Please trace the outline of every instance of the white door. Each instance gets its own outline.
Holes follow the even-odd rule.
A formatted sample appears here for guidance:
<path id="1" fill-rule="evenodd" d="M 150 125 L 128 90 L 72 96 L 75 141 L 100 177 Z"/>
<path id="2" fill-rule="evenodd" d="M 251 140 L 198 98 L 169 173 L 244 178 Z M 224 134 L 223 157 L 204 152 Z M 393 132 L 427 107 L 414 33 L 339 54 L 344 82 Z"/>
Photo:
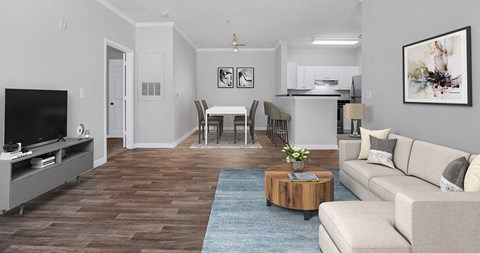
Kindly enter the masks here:
<path id="1" fill-rule="evenodd" d="M 124 67 L 123 60 L 109 60 L 109 78 L 108 91 L 109 89 L 108 100 L 108 137 L 116 137 L 123 138 L 123 97 L 124 99 L 123 93 Z"/>

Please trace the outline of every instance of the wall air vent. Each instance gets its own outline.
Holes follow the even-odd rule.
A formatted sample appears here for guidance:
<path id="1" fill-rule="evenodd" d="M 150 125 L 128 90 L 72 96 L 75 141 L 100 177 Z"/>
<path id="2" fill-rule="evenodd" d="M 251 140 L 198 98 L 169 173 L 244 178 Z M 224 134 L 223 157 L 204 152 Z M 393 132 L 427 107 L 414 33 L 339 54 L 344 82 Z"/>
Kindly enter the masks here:
<path id="1" fill-rule="evenodd" d="M 141 85 L 141 96 L 146 97 L 160 97 L 161 95 L 161 83 L 159 82 L 142 82 Z"/>

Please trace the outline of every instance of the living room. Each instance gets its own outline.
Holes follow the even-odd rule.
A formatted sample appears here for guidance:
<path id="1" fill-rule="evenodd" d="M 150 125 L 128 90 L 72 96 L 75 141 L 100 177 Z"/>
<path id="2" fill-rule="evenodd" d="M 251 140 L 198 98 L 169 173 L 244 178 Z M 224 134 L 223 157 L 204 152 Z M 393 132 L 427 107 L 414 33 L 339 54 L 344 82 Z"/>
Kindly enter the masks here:
<path id="1" fill-rule="evenodd" d="M 122 1 L 52 1 L 7 1 L 1 3 L 0 14 L 0 62 L 1 69 L 0 82 L 1 88 L 67 89 L 69 93 L 68 136 L 76 137 L 76 125 L 84 124 L 94 139 L 94 158 L 96 171 L 84 175 L 80 185 L 69 183 L 26 204 L 23 216 L 19 216 L 14 209 L 1 219 L 0 248 L 9 252 L 93 251 L 102 252 L 155 252 L 155 249 L 194 251 L 201 251 L 220 170 L 228 168 L 265 168 L 285 162 L 281 147 L 274 148 L 262 131 L 256 131 L 263 148 L 259 151 L 246 150 L 192 151 L 186 143 L 196 141 L 197 120 L 193 100 L 207 99 L 212 105 L 227 103 L 249 105 L 253 99 L 274 101 L 281 83 L 275 80 L 280 74 L 276 67 L 282 36 L 263 50 L 251 51 L 239 49 L 241 60 L 237 65 L 234 58 L 226 58 L 234 52 L 199 50 L 192 45 L 200 41 L 189 41 L 189 33 L 184 33 L 172 23 L 150 27 L 145 20 L 139 23 L 124 14 L 113 12 L 104 5 L 122 8 Z M 477 26 L 480 20 L 476 14 L 479 4 L 472 0 L 458 2 L 425 0 L 412 2 L 364 0 L 360 2 L 351 0 L 360 17 L 361 49 L 309 49 L 293 48 L 289 43 L 286 50 L 293 55 L 314 54 L 319 57 L 334 52 L 342 56 L 328 63 L 320 62 L 325 65 L 360 65 L 362 71 L 365 111 L 365 118 L 361 124 L 370 129 L 391 128 L 393 133 L 475 154 L 479 153 L 480 147 L 474 128 L 480 126 L 478 98 L 480 91 L 474 87 L 479 78 L 474 71 L 479 64 L 480 55 L 475 43 L 479 38 Z M 462 28 L 471 26 L 472 106 L 464 106 L 403 103 L 402 46 Z M 132 92 L 133 111 L 131 149 L 107 162 L 105 124 L 105 44 L 131 49 L 137 56 L 143 52 L 166 52 L 163 56 L 165 71 L 162 77 L 165 83 L 162 100 L 137 102 Z M 236 67 L 255 66 L 256 89 L 224 89 L 221 96 L 216 95 L 216 73 L 202 76 L 209 71 L 208 66 L 223 67 L 223 65 Z M 311 150 L 311 165 L 326 168 L 339 168 L 338 150 Z M 129 190 L 136 184 L 134 179 L 143 180 L 143 187 L 148 188 L 148 180 L 153 189 L 160 192 Z M 177 192 L 161 192 L 171 186 L 156 180 L 178 181 Z M 259 130 L 266 128 L 266 117 L 259 111 Z M 229 30 L 221 40 L 229 47 L 233 38 Z M 120 206 L 115 206 L 111 198 L 114 194 L 122 198 Z M 135 204 L 151 213 L 135 214 Z M 123 211 L 122 215 L 109 213 L 116 207 Z M 134 69 L 134 76 L 141 76 L 140 69 Z M 157 225 L 133 222 L 143 220 Z M 105 192 L 96 191 L 104 186 Z M 122 177 L 133 181 L 120 181 Z M 129 227 L 138 234 L 128 232 Z M 324 2 L 325 9 L 331 3 Z M 142 68 L 141 62 L 134 68 Z"/>

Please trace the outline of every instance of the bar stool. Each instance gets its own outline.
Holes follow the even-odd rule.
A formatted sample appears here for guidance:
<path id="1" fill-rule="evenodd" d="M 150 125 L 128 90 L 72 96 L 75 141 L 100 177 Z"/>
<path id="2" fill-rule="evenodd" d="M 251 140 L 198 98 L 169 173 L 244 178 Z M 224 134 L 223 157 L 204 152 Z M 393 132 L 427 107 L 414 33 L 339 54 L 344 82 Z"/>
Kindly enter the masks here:
<path id="1" fill-rule="evenodd" d="M 270 139 L 270 126 L 271 128 L 270 121 L 271 121 L 270 116 L 268 111 L 269 107 L 269 102 L 265 101 L 263 102 L 264 106 L 264 111 L 265 115 L 267 118 L 267 125 L 266 130 L 266 134 Z"/>
<path id="2" fill-rule="evenodd" d="M 269 103 L 269 107 L 268 109 L 272 123 L 271 121 L 272 127 L 272 136 L 273 140 L 272 140 L 276 148 L 277 139 L 279 138 L 285 142 L 287 144 L 289 143 L 288 124 L 291 118 L 289 114 L 280 111 L 280 110 L 275 104 L 271 103 Z"/>

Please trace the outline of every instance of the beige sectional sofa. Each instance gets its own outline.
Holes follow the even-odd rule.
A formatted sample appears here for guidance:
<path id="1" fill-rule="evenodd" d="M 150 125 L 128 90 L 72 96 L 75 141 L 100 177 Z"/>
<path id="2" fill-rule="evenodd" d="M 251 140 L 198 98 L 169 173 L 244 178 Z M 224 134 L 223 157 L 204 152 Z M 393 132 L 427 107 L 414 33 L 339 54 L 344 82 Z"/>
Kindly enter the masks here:
<path id="1" fill-rule="evenodd" d="M 471 162 L 475 156 L 462 151 L 390 133 L 388 139 L 397 139 L 393 158 L 396 169 L 369 163 L 364 160 L 357 160 L 361 145 L 361 140 L 343 140 L 339 142 L 340 182 L 363 201 L 342 201 L 321 203 L 319 210 L 321 224 L 319 230 L 319 241 L 321 250 L 325 253 L 336 252 L 480 252 L 480 193 L 453 192 L 445 193 L 440 191 L 440 178 L 445 167 L 453 160 L 462 156 Z"/>

